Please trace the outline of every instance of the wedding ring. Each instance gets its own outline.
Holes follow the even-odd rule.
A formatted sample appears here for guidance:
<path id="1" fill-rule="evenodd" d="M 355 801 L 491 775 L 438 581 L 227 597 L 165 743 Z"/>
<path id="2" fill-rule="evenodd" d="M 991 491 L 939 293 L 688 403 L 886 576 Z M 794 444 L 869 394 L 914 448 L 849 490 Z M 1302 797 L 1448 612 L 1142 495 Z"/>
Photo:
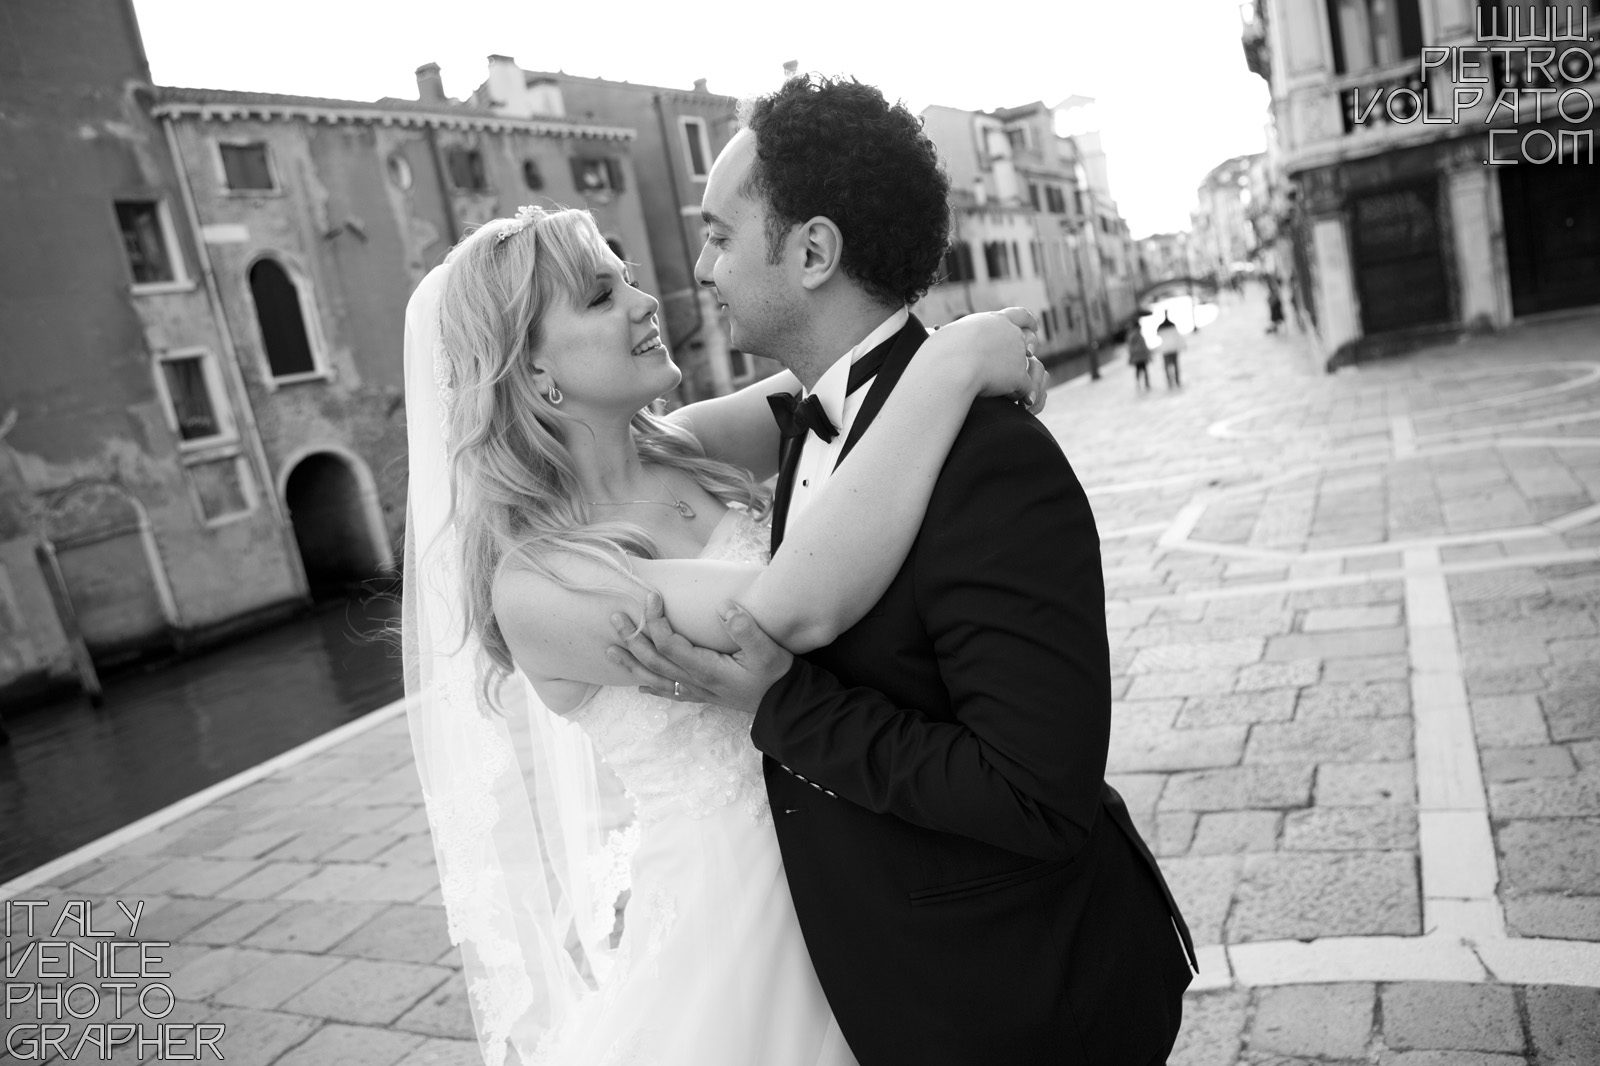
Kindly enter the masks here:
<path id="1" fill-rule="evenodd" d="M 673 685 L 673 693 L 674 697 L 681 697 L 682 693 L 682 687 L 680 682 L 674 680 Z"/>

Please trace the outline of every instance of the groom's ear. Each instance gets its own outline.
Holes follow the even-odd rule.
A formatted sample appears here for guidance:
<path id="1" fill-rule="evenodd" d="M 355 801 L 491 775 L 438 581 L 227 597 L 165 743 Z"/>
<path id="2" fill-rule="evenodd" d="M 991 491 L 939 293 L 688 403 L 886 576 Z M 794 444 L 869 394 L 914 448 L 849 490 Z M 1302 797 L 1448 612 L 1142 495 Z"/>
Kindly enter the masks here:
<path id="1" fill-rule="evenodd" d="M 805 288 L 813 290 L 823 285 L 839 270 L 842 260 L 843 244 L 842 235 L 837 225 L 825 216 L 816 216 L 799 226 L 798 238 L 803 256 L 801 283 Z"/>

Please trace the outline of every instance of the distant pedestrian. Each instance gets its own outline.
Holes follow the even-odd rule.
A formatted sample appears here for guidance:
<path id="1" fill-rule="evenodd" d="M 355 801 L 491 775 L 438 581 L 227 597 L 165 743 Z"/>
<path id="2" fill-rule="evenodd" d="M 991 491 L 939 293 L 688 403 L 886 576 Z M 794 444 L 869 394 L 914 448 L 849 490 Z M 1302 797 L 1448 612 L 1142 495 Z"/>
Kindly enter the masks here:
<path id="1" fill-rule="evenodd" d="M 1151 350 L 1144 338 L 1140 327 L 1136 323 L 1128 327 L 1126 334 L 1126 342 L 1129 363 L 1133 366 L 1136 380 L 1136 392 L 1141 384 L 1147 392 L 1151 387 L 1148 371 L 1148 366 L 1151 356 Z"/>
<path id="2" fill-rule="evenodd" d="M 1269 315 L 1269 325 L 1268 332 L 1277 334 L 1284 323 L 1284 310 L 1282 298 L 1278 284 L 1274 281 L 1269 281 L 1267 295 L 1267 300 Z"/>
<path id="3" fill-rule="evenodd" d="M 1179 367 L 1179 356 L 1185 347 L 1185 342 L 1177 327 L 1172 321 L 1169 313 L 1164 313 L 1163 319 L 1157 328 L 1157 332 L 1167 387 L 1181 387 Z"/>

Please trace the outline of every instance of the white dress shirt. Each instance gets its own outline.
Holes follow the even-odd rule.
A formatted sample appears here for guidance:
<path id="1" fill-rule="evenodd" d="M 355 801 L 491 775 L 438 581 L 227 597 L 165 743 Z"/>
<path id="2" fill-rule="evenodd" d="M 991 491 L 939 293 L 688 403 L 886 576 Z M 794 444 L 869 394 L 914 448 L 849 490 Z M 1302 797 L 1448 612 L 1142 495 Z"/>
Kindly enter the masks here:
<path id="1" fill-rule="evenodd" d="M 871 386 L 870 381 L 846 396 L 850 369 L 856 361 L 899 332 L 907 324 L 909 309 L 902 306 L 829 367 L 808 394 L 816 396 L 839 433 L 832 442 L 825 442 L 809 432 L 802 440 L 802 449 L 785 524 L 786 532 L 794 530 L 800 517 L 831 475 L 842 453 L 854 418 Z"/>

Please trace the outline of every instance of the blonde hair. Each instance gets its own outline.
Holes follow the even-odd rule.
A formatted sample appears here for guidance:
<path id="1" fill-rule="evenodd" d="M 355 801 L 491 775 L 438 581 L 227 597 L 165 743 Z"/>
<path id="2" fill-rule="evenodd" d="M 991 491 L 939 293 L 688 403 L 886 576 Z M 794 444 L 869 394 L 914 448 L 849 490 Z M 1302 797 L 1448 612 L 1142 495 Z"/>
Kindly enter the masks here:
<path id="1" fill-rule="evenodd" d="M 565 434 L 575 423 L 537 386 L 533 363 L 546 310 L 561 299 L 581 308 L 596 272 L 604 268 L 605 242 L 587 211 L 524 209 L 517 218 L 488 221 L 453 249 L 441 305 L 443 346 L 452 398 L 445 417 L 452 482 L 451 516 L 458 531 L 467 627 L 479 639 L 492 669 L 485 671 L 485 690 L 491 694 L 515 666 L 492 609 L 492 588 L 503 566 L 523 566 L 567 588 L 578 588 L 548 563 L 553 554 L 567 553 L 607 564 L 631 577 L 627 555 L 655 558 L 658 548 L 644 528 L 632 523 L 593 521 L 585 506 Z M 685 472 L 714 497 L 764 513 L 769 500 L 747 471 L 707 457 L 694 435 L 645 409 L 632 416 L 631 429 L 641 460 Z"/>

